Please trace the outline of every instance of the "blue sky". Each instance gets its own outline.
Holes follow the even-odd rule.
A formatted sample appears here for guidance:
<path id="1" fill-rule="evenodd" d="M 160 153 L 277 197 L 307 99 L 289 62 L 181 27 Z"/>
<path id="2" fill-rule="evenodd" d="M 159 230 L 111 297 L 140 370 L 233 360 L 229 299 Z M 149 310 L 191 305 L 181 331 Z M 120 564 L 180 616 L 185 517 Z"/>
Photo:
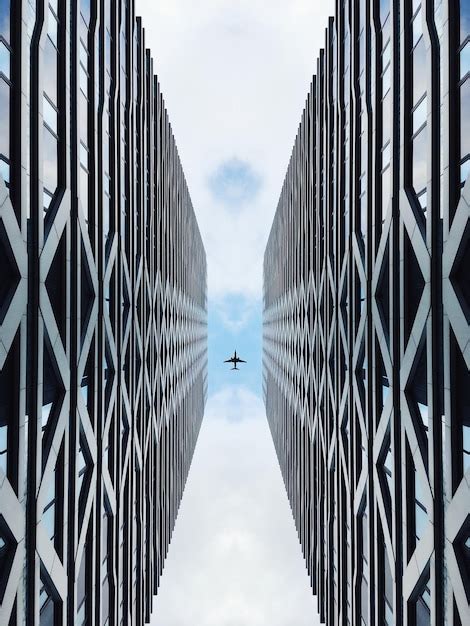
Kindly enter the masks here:
<path id="1" fill-rule="evenodd" d="M 209 186 L 215 198 L 227 206 L 232 207 L 236 210 L 248 203 L 253 203 L 260 188 L 262 182 L 260 177 L 253 169 L 249 163 L 234 157 L 221 164 L 209 178 Z"/>
<path id="2" fill-rule="evenodd" d="M 206 411 L 169 550 L 151 624 L 155 626 L 316 626 L 319 620 L 261 398 L 261 374 L 262 268 L 263 254 L 311 80 L 334 1 L 288 0 L 136 0 L 137 13 L 142 15 L 147 44 L 151 49 L 207 254 L 208 270 L 209 394 Z M 222 362 L 236 350 L 248 362 L 236 373 Z"/>
<path id="3" fill-rule="evenodd" d="M 208 325 L 209 383 L 209 394 L 219 393 L 227 385 L 235 384 L 244 386 L 254 393 L 261 396 L 262 321 L 261 301 L 252 301 L 248 307 L 242 296 L 231 295 L 226 298 L 221 305 L 217 302 L 209 305 Z M 248 363 L 239 365 L 240 371 L 233 371 L 230 364 L 223 364 L 224 360 L 231 357 L 234 350 L 237 350 L 237 355 Z"/>

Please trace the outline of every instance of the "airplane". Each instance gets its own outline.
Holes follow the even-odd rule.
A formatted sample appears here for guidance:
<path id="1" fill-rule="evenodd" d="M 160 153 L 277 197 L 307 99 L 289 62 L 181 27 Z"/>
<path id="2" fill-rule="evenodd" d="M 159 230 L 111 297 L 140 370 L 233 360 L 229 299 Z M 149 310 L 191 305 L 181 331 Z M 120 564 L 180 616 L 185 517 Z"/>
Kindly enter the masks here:
<path id="1" fill-rule="evenodd" d="M 234 356 L 223 362 L 226 363 L 233 363 L 234 365 L 235 366 L 230 369 L 235 370 L 239 371 L 237 370 L 240 368 L 237 368 L 237 363 L 245 363 L 247 362 L 237 357 L 237 354 L 235 349 Z"/>

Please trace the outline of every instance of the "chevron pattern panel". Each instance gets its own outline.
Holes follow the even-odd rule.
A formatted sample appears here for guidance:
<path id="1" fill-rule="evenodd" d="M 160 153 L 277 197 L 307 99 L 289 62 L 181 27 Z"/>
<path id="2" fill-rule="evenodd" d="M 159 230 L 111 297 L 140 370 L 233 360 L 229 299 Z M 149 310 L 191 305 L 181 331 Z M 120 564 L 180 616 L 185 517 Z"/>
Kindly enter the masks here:
<path id="1" fill-rule="evenodd" d="M 267 415 L 322 620 L 329 625 L 462 625 L 470 623 L 470 131 L 470 2 L 461 0 L 337 0 L 335 17 L 330 20 L 278 205 L 264 259 L 264 327 L 263 386 Z"/>
<path id="2" fill-rule="evenodd" d="M 206 274 L 205 253 L 172 132 L 140 20 L 135 18 L 133 0 L 0 0 L 0 580 L 0 625 L 140 625 L 149 619 L 203 415 L 207 389 Z"/>

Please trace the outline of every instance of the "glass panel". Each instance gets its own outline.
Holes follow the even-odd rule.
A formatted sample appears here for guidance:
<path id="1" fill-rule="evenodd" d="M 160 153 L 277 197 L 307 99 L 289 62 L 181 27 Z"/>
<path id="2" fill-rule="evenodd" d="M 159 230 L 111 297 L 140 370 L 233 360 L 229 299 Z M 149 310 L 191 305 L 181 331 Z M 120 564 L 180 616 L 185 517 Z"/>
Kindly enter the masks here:
<path id="1" fill-rule="evenodd" d="M 50 415 L 52 410 L 53 404 L 54 403 L 50 402 L 46 404 L 43 404 L 41 412 L 41 423 L 43 433 L 46 430 Z"/>
<path id="2" fill-rule="evenodd" d="M 384 170 L 390 163 L 391 150 L 391 146 L 389 142 L 383 149 L 382 154 L 382 170 Z"/>
<path id="3" fill-rule="evenodd" d="M 412 0 L 412 15 L 415 15 L 417 11 L 421 6 L 421 0 Z"/>
<path id="4" fill-rule="evenodd" d="M 9 158 L 10 150 L 9 151 L 10 135 L 9 127 L 10 121 L 10 87 L 4 80 L 0 78 L 0 153 Z"/>
<path id="5" fill-rule="evenodd" d="M 421 594 L 416 601 L 416 626 L 429 626 L 431 622 L 430 617 L 430 594 L 429 583 L 427 583 Z"/>
<path id="6" fill-rule="evenodd" d="M 46 189 L 53 194 L 57 188 L 58 180 L 58 145 L 56 137 L 44 126 L 43 139 L 43 184 Z"/>
<path id="7" fill-rule="evenodd" d="M 6 184 L 8 184 L 10 180 L 10 169 L 9 165 L 5 160 L 1 159 L 0 160 L 0 175 L 3 179 Z"/>
<path id="8" fill-rule="evenodd" d="M 109 30 L 106 30 L 105 43 L 105 63 L 107 68 L 111 67 L 110 66 L 111 58 L 111 36 Z"/>
<path id="9" fill-rule="evenodd" d="M 87 129 L 88 109 L 88 102 L 86 97 L 80 90 L 80 107 L 79 111 L 80 117 L 80 136 L 86 138 L 88 133 Z"/>
<path id="10" fill-rule="evenodd" d="M 10 52 L 3 42 L 0 41 L 0 72 L 4 74 L 4 75 L 8 80 L 10 77 Z"/>
<path id="11" fill-rule="evenodd" d="M 9 44 L 10 40 L 10 0 L 0 0 L 0 34 Z"/>
<path id="12" fill-rule="evenodd" d="M 470 426 L 463 425 L 463 465 L 464 473 L 466 473 L 470 466 Z"/>
<path id="13" fill-rule="evenodd" d="M 390 140 L 390 132 L 391 110 L 391 96 L 389 92 L 388 95 L 384 98 L 382 103 L 383 111 L 383 116 L 382 120 L 383 128 L 383 144 Z"/>
<path id="14" fill-rule="evenodd" d="M 384 561 L 385 569 L 384 574 L 385 607 L 385 618 L 386 624 L 391 626 L 394 622 L 393 617 L 393 579 L 389 561 L 386 550 L 384 545 L 384 550 L 385 556 Z"/>
<path id="15" fill-rule="evenodd" d="M 460 52 L 460 78 L 463 79 L 466 75 L 466 74 L 470 72 L 470 40 Z"/>
<path id="16" fill-rule="evenodd" d="M 102 587 L 102 619 L 104 624 L 108 624 L 109 612 L 109 580 L 107 575 L 103 582 Z"/>
<path id="17" fill-rule="evenodd" d="M 413 21 L 412 25 L 413 37 L 413 46 L 414 48 L 422 36 L 423 32 L 422 27 L 422 13 L 420 9 Z"/>
<path id="18" fill-rule="evenodd" d="M 389 64 L 386 69 L 383 75 L 382 80 L 382 92 L 384 95 L 387 94 L 390 89 L 391 85 L 391 65 Z"/>
<path id="19" fill-rule="evenodd" d="M 89 24 L 90 16 L 90 0 L 81 0 L 80 3 L 80 10 L 83 17 L 87 25 Z"/>
<path id="20" fill-rule="evenodd" d="M 412 180 L 415 191 L 417 193 L 421 192 L 426 186 L 427 182 L 427 129 L 425 126 L 414 139 L 412 143 Z"/>
<path id="21" fill-rule="evenodd" d="M 79 199 L 85 215 L 85 216 L 88 221 L 88 173 L 80 166 L 80 180 Z"/>
<path id="22" fill-rule="evenodd" d="M 467 159 L 461 166 L 461 177 L 460 175 L 461 184 L 465 183 L 470 174 L 470 159 Z"/>
<path id="23" fill-rule="evenodd" d="M 391 450 L 391 447 L 389 446 L 384 462 L 384 470 L 390 492 L 390 496 L 393 492 L 393 480 L 392 478 L 393 462 Z"/>
<path id="24" fill-rule="evenodd" d="M 390 0 L 380 0 L 380 19 L 382 26 L 390 13 Z"/>
<path id="25" fill-rule="evenodd" d="M 86 48 L 82 41 L 80 41 L 80 61 L 83 66 L 83 67 L 87 68 L 88 66 L 88 53 Z"/>
<path id="26" fill-rule="evenodd" d="M 80 143 L 80 162 L 84 169 L 88 170 L 88 150 L 86 146 L 81 142 Z"/>
<path id="27" fill-rule="evenodd" d="M 53 197 L 47 190 L 43 190 L 43 208 L 44 214 L 47 214 L 51 204 L 52 198 Z"/>
<path id="28" fill-rule="evenodd" d="M 466 0 L 460 0 L 460 41 L 462 44 L 470 34 L 470 3 Z"/>
<path id="29" fill-rule="evenodd" d="M 43 97 L 43 115 L 44 121 L 53 132 L 57 135 L 57 112 L 55 108 L 51 104 L 48 99 L 49 98 Z"/>
<path id="30" fill-rule="evenodd" d="M 86 585 L 85 587 L 86 579 L 86 544 L 83 554 L 82 559 L 79 570 L 77 581 L 77 606 L 80 607 L 84 601 L 86 596 Z"/>
<path id="31" fill-rule="evenodd" d="M 427 190 L 425 189 L 419 194 L 418 199 L 419 203 L 423 212 L 425 212 L 427 208 Z"/>
<path id="32" fill-rule="evenodd" d="M 466 156 L 470 153 L 470 79 L 467 79 L 460 87 L 461 126 L 460 130 L 461 146 L 461 160 L 464 160 Z"/>
<path id="33" fill-rule="evenodd" d="M 40 599 L 40 626 L 54 626 L 56 619 L 56 615 L 55 604 L 54 600 L 49 592 L 46 587 L 43 581 L 41 579 Z"/>
<path id="34" fill-rule="evenodd" d="M 86 464 L 86 460 L 83 451 L 82 446 L 80 446 L 78 457 L 77 469 L 78 475 L 78 490 L 80 493 L 82 485 L 84 476 L 87 468 Z"/>
<path id="35" fill-rule="evenodd" d="M 6 475 L 7 469 L 7 459 L 8 437 L 8 425 L 0 423 L 0 467 Z"/>
<path id="36" fill-rule="evenodd" d="M 57 49 L 58 46 L 58 25 L 57 21 L 55 17 L 50 10 L 48 13 L 48 35 L 51 41 Z"/>
<path id="37" fill-rule="evenodd" d="M 390 199 L 390 188 L 391 184 L 390 175 L 390 169 L 388 168 L 382 173 L 382 220 L 384 220 L 389 205 Z"/>
<path id="38" fill-rule="evenodd" d="M 368 583 L 366 578 L 362 575 L 361 586 L 361 624 L 366 625 L 369 623 L 368 620 Z"/>
<path id="39" fill-rule="evenodd" d="M 423 536 L 428 520 L 427 510 L 424 504 L 424 497 L 422 492 L 421 485 L 416 468 L 415 470 L 415 483 L 414 487 L 415 491 L 415 535 L 418 540 Z"/>
<path id="40" fill-rule="evenodd" d="M 413 59 L 413 104 L 418 102 L 426 91 L 427 78 L 427 70 L 426 63 L 427 57 L 424 38 L 421 38 L 412 55 Z"/>
<path id="41" fill-rule="evenodd" d="M 85 68 L 80 64 L 79 79 L 80 84 L 80 88 L 84 95 L 87 96 L 88 90 L 88 75 Z"/>
<path id="42" fill-rule="evenodd" d="M 427 98 L 425 97 L 419 104 L 416 108 L 413 113 L 413 135 L 426 123 L 427 115 Z"/>
<path id="43" fill-rule="evenodd" d="M 387 67 L 391 60 L 391 45 L 389 40 L 384 47 L 383 49 L 382 56 L 382 67 L 385 68 Z"/>
<path id="44" fill-rule="evenodd" d="M 58 81 L 57 56 L 57 52 L 55 48 L 52 44 L 49 38 L 46 38 L 46 43 L 44 51 L 44 65 L 45 71 L 43 72 L 44 90 L 53 104 L 57 105 L 57 85 Z"/>
<path id="45" fill-rule="evenodd" d="M 82 379 L 80 389 L 83 398 L 86 406 L 88 406 L 88 397 L 89 383 L 88 376 L 86 373 L 85 375 Z"/>
<path id="46" fill-rule="evenodd" d="M 55 507 L 56 497 L 55 470 L 54 472 L 46 498 L 46 504 L 44 508 L 44 512 L 42 518 L 43 523 L 48 531 L 49 538 L 53 540 L 55 533 L 55 515 L 56 505 Z"/>

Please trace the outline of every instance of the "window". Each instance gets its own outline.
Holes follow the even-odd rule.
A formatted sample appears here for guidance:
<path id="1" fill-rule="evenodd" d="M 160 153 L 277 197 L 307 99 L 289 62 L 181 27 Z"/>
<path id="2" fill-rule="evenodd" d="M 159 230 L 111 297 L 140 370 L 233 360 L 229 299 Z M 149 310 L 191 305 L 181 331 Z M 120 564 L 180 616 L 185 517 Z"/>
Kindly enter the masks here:
<path id="1" fill-rule="evenodd" d="M 463 44 L 470 34 L 470 6 L 467 0 L 460 0 L 460 42 Z"/>
<path id="2" fill-rule="evenodd" d="M 380 12 L 380 21 L 382 26 L 384 25 L 389 16 L 390 12 L 390 0 L 379 0 Z"/>
<path id="3" fill-rule="evenodd" d="M 412 615 L 413 617 L 412 622 L 417 626 L 430 626 L 431 622 L 430 603 L 430 597 L 429 576 L 419 592 L 417 597 L 414 601 L 414 606 L 412 606 Z"/>
<path id="4" fill-rule="evenodd" d="M 389 91 L 388 93 L 384 98 L 382 102 L 382 115 L 383 135 L 382 140 L 384 145 L 390 138 L 390 133 L 391 111 L 391 95 Z"/>
<path id="5" fill-rule="evenodd" d="M 40 616 L 40 620 L 39 622 L 40 626 L 55 626 L 58 622 L 59 615 L 58 606 L 51 589 L 48 583 L 44 579 L 41 574 L 41 582 L 39 598 Z"/>
<path id="6" fill-rule="evenodd" d="M 412 80 L 413 84 L 412 89 L 412 98 L 413 104 L 418 102 L 426 91 L 427 83 L 426 76 L 427 78 L 427 57 L 424 38 L 422 36 L 412 54 L 412 65 L 413 69 L 412 76 Z"/>
<path id="7" fill-rule="evenodd" d="M 85 217 L 85 218 L 88 223 L 88 172 L 81 167 L 80 166 L 79 187 L 79 198 Z"/>
<path id="8" fill-rule="evenodd" d="M 80 40 L 79 52 L 80 60 L 81 65 L 85 68 L 89 67 L 88 66 L 88 52 L 86 47 L 82 40 Z"/>
<path id="9" fill-rule="evenodd" d="M 465 79 L 470 71 L 470 41 L 467 42 L 460 52 L 460 78 L 461 80 Z"/>
<path id="10" fill-rule="evenodd" d="M 87 570 L 88 562 L 87 564 L 88 548 L 87 543 L 85 543 L 77 580 L 77 613 L 75 623 L 78 626 L 83 626 L 87 620 Z"/>
<path id="11" fill-rule="evenodd" d="M 52 195 L 54 194 L 58 184 L 58 144 L 56 136 L 44 125 L 43 138 L 43 184 L 47 191 Z"/>
<path id="12" fill-rule="evenodd" d="M 382 224 L 385 220 L 391 197 L 391 174 L 390 167 L 387 167 L 382 173 L 381 177 L 382 199 L 382 204 L 381 208 L 382 212 Z"/>
<path id="13" fill-rule="evenodd" d="M 428 520 L 428 516 L 426 507 L 424 503 L 424 495 L 422 491 L 421 484 L 418 474 L 415 467 L 414 482 L 415 508 L 414 514 L 415 530 L 416 541 L 417 540 L 421 539 L 424 533 Z"/>
<path id="14" fill-rule="evenodd" d="M 459 80 L 458 89 L 458 100 L 460 131 L 460 173 L 459 180 L 460 186 L 463 186 L 470 173 L 470 63 L 470 9 L 467 0 L 460 0 L 460 41 L 456 51 L 459 66 L 458 73 Z"/>
<path id="15" fill-rule="evenodd" d="M 53 198 L 52 194 L 45 189 L 43 191 L 43 209 L 44 215 L 46 215 L 51 205 L 52 199 Z"/>
<path id="16" fill-rule="evenodd" d="M 47 30 L 48 36 L 55 47 L 58 48 L 58 23 L 57 18 L 53 10 L 49 7 L 47 23 Z"/>
<path id="17" fill-rule="evenodd" d="M 467 76 L 466 80 L 460 85 L 460 155 L 462 164 L 470 157 L 470 76 Z"/>
<path id="18" fill-rule="evenodd" d="M 6 185 L 8 186 L 10 181 L 10 170 L 9 163 L 2 157 L 0 157 L 0 175 L 3 179 Z"/>
<path id="19" fill-rule="evenodd" d="M 80 445 L 78 453 L 77 465 L 78 483 L 78 490 L 79 496 L 81 499 L 84 480 L 87 470 L 87 465 L 85 456 L 83 448 L 82 438 L 80 438 Z"/>
<path id="20" fill-rule="evenodd" d="M 90 0 L 80 0 L 80 8 L 81 16 L 83 20 L 87 26 L 89 25 L 90 17 Z"/>
<path id="21" fill-rule="evenodd" d="M 393 578 L 386 547 L 382 532 L 380 532 L 380 566 L 381 572 L 378 573 L 382 579 L 381 581 L 382 593 L 382 601 L 381 612 L 384 626 L 393 626 L 394 622 L 393 605 Z"/>
<path id="22" fill-rule="evenodd" d="M 413 49 L 417 44 L 423 35 L 422 24 L 422 18 L 421 5 L 418 9 L 414 16 L 412 23 L 412 43 Z"/>
<path id="23" fill-rule="evenodd" d="M 8 426 L 6 423 L 0 422 L 0 467 L 6 475 L 7 471 L 7 464 L 8 442 Z"/>
<path id="24" fill-rule="evenodd" d="M 7 47 L 4 42 L 0 40 L 0 73 L 2 73 L 5 78 L 10 79 L 10 51 Z"/>
<path id="25" fill-rule="evenodd" d="M 6 80 L 0 77 L 0 154 L 9 160 L 10 152 L 10 86 L 6 81 Z"/>
<path id="26" fill-rule="evenodd" d="M 423 126 L 426 122 L 427 118 L 427 99 L 425 95 L 423 98 L 414 109 L 412 116 L 413 118 L 413 134 L 415 135 Z"/>
<path id="27" fill-rule="evenodd" d="M 383 147 L 382 152 L 382 171 L 384 170 L 389 166 L 390 162 L 390 157 L 391 149 L 390 142 Z"/>
<path id="28" fill-rule="evenodd" d="M 0 3 L 0 34 L 5 40 L 8 44 L 10 41 L 10 0 L 2 0 Z"/>
<path id="29" fill-rule="evenodd" d="M 44 122 L 47 126 L 50 131 L 57 135 L 58 129 L 57 116 L 57 112 L 56 108 L 52 105 L 50 101 L 46 95 L 44 95 L 43 102 L 43 118 Z"/>
<path id="30" fill-rule="evenodd" d="M 79 78 L 80 88 L 84 95 L 87 96 L 88 92 L 88 75 L 87 71 L 80 62 Z"/>
<path id="31" fill-rule="evenodd" d="M 84 142 L 80 142 L 80 163 L 83 168 L 87 171 L 88 171 L 88 148 L 82 143 Z"/>
<path id="32" fill-rule="evenodd" d="M 420 196 L 425 189 L 427 184 L 427 130 L 425 125 L 418 134 L 412 139 L 412 184 L 416 194 Z M 423 210 L 427 207 L 421 205 Z"/>
<path id="33" fill-rule="evenodd" d="M 16 349 L 12 346 L 2 369 L 0 369 L 0 466 L 6 474 L 11 474 L 11 470 L 15 469 L 14 456 L 11 460 L 13 463 L 8 464 L 8 441 L 10 433 L 10 429 L 16 422 L 15 397 L 11 390 L 17 388 L 17 373 L 15 364 L 16 356 Z M 0 266 L 8 270 L 8 261 L 6 261 L 4 251 L 4 244 L 0 238 Z M 8 299 L 10 289 L 4 290 L 0 285 L 0 304 L 3 304 L 2 300 Z M 3 225 L 0 221 L 0 229 L 3 230 Z"/>
<path id="34" fill-rule="evenodd" d="M 64 391 L 59 381 L 54 358 L 51 354 L 47 339 L 44 343 L 43 354 L 43 387 L 42 410 L 41 420 L 42 424 L 42 428 L 43 444 L 45 444 L 48 426 L 53 415 L 63 396 Z"/>
<path id="35" fill-rule="evenodd" d="M 56 525 L 56 472 L 55 469 L 53 475 L 51 478 L 48 491 L 46 498 L 46 505 L 45 505 L 42 517 L 42 521 L 46 528 L 50 539 L 53 540 L 55 535 Z"/>

